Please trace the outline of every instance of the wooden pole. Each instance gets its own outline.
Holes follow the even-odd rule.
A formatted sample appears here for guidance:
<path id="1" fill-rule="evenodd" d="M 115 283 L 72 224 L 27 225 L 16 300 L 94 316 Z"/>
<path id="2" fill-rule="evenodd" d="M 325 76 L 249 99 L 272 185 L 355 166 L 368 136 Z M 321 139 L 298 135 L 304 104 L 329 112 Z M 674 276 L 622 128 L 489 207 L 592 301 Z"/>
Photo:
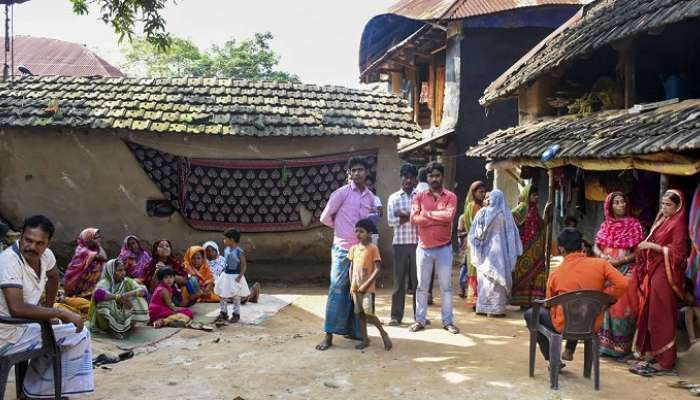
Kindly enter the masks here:
<path id="1" fill-rule="evenodd" d="M 660 178 L 659 185 L 660 183 L 659 203 L 663 197 L 663 196 L 669 188 L 669 179 L 667 175 L 665 174 L 660 174 Z"/>
<path id="2" fill-rule="evenodd" d="M 554 176 L 554 170 L 549 168 L 548 173 L 549 182 L 547 203 L 544 210 L 544 218 L 546 226 L 546 237 L 545 252 L 546 272 L 547 276 L 549 274 L 551 254 L 551 250 L 553 238 L 553 218 L 554 212 L 553 208 L 554 192 L 554 187 L 555 183 Z"/>

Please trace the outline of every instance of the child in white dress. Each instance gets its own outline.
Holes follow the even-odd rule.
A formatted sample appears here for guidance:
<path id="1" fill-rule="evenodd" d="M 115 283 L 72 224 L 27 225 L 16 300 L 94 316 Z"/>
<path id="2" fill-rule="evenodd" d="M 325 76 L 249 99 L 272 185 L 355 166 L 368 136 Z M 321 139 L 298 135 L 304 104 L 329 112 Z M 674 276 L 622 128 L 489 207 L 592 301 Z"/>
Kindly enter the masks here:
<path id="1" fill-rule="evenodd" d="M 227 247 L 225 253 L 226 265 L 223 271 L 216 280 L 214 291 L 220 298 L 220 304 L 221 310 L 217 322 L 227 321 L 233 323 L 240 321 L 240 306 L 242 297 L 247 297 L 251 294 L 245 278 L 247 263 L 244 251 L 239 246 L 241 232 L 233 227 L 224 232 L 224 242 Z M 233 306 L 233 312 L 229 320 L 227 309 L 227 301 L 232 298 Z"/>

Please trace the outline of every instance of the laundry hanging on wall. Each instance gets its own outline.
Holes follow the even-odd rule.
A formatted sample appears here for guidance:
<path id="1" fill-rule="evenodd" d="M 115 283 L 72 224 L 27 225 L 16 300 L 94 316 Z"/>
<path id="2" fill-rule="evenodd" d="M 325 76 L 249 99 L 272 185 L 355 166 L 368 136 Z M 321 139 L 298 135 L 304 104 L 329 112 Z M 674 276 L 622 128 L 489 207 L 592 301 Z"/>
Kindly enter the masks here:
<path id="1" fill-rule="evenodd" d="M 132 142 L 126 141 L 127 145 L 146 173 L 171 203 L 178 209 L 189 225 L 198 230 L 220 231 L 234 226 L 244 232 L 276 232 L 304 230 L 319 226 L 321 213 L 331 193 L 347 182 L 346 164 L 352 156 L 365 156 L 371 165 L 369 178 L 370 184 L 376 180 L 377 150 L 313 157 L 266 160 L 254 159 L 210 159 L 182 157 L 164 152 Z"/>

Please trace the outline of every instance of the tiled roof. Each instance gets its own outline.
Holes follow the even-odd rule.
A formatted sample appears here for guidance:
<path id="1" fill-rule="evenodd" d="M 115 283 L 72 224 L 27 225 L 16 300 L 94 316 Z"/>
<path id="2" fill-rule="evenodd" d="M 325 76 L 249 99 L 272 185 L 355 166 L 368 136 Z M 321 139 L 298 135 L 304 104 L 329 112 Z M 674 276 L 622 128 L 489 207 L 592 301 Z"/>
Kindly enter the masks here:
<path id="1" fill-rule="evenodd" d="M 262 136 L 380 135 L 415 138 L 420 132 L 405 101 L 391 95 L 332 86 L 321 86 L 264 81 L 206 78 L 141 79 L 97 77 L 23 77 L 15 80 L 14 85 L 7 82 L 0 83 L 0 127 L 47 126 L 103 129 L 107 128 L 169 133 Z"/>
<path id="2" fill-rule="evenodd" d="M 512 94 L 521 86 L 530 82 L 568 61 L 625 38 L 686 19 L 694 18 L 700 16 L 700 0 L 599 0 L 585 7 L 583 14 L 577 14 L 560 29 L 539 44 L 487 88 L 480 102 L 485 105 Z"/>
<path id="3" fill-rule="evenodd" d="M 561 146 L 555 157 L 594 158 L 607 158 L 649 154 L 667 151 L 679 152 L 700 149 L 700 100 L 689 100 L 640 114 L 630 114 L 625 110 L 607 111 L 583 117 L 571 116 L 560 117 L 542 122 L 510 128 L 492 133 L 468 151 L 467 155 L 485 157 L 495 159 L 510 159 L 522 157 L 531 157 L 540 158 L 548 147 L 555 144 Z"/>
<path id="4" fill-rule="evenodd" d="M 15 75 L 21 74 L 15 69 L 20 65 L 25 65 L 35 75 L 87 76 L 109 76 L 120 77 L 125 75 L 119 69 L 113 66 L 84 46 L 79 44 L 56 39 L 25 36 L 15 36 L 14 41 L 14 55 Z M 0 37 L 0 43 L 4 43 L 4 37 Z"/>

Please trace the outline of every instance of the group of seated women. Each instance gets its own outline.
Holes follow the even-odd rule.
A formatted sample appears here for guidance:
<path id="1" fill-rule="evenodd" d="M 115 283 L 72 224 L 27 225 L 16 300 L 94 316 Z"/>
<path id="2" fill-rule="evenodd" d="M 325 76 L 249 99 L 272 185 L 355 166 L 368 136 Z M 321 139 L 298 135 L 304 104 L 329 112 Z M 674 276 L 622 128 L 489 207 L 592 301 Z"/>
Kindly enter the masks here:
<path id="1" fill-rule="evenodd" d="M 80 233 L 74 255 L 64 273 L 63 292 L 58 298 L 56 306 L 80 313 L 89 323 L 91 329 L 105 332 L 120 338 L 137 323 L 148 323 L 157 328 L 165 326 L 188 326 L 192 324 L 193 312 L 189 307 L 198 302 L 219 302 L 219 298 L 214 292 L 214 280 L 223 270 L 225 262 L 216 243 L 211 241 L 201 246 L 197 245 L 187 248 L 182 261 L 174 254 L 171 242 L 166 239 L 155 240 L 150 254 L 135 235 L 125 237 L 119 256 L 110 260 L 102 245 L 102 237 L 98 228 L 87 228 Z M 257 302 L 260 286 L 256 283 L 251 289 L 251 294 L 241 302 Z"/>

